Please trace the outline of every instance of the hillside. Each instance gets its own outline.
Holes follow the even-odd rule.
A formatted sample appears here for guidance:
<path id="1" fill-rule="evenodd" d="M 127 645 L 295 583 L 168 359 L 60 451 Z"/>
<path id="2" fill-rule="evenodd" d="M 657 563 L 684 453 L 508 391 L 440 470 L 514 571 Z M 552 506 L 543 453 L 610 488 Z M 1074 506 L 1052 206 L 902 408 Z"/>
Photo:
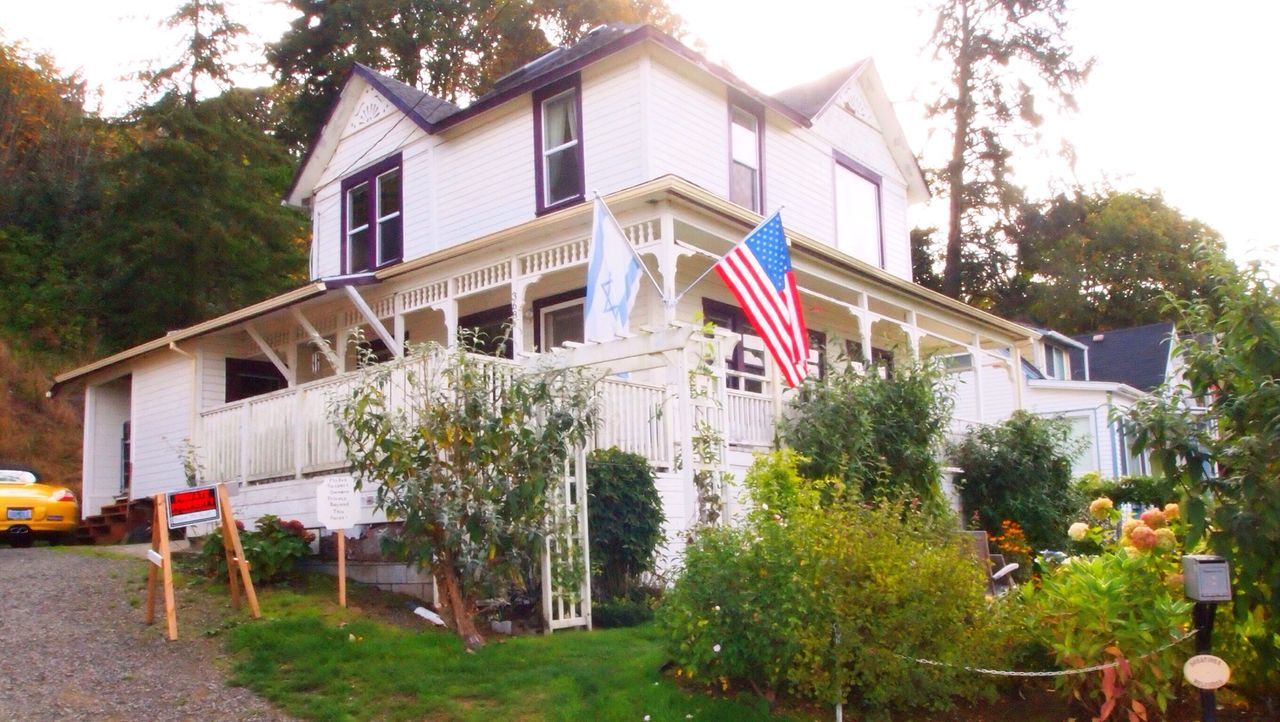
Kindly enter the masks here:
<path id="1" fill-rule="evenodd" d="M 0 339 L 0 385 L 6 402 L 0 405 L 0 461 L 31 466 L 49 481 L 66 485 L 79 495 L 81 483 L 82 395 L 74 392 L 55 399 L 47 398 L 45 394 L 52 381 L 53 368 L 45 368 L 41 362 L 13 349 L 10 343 Z M 51 359 L 42 363 L 67 366 Z"/>

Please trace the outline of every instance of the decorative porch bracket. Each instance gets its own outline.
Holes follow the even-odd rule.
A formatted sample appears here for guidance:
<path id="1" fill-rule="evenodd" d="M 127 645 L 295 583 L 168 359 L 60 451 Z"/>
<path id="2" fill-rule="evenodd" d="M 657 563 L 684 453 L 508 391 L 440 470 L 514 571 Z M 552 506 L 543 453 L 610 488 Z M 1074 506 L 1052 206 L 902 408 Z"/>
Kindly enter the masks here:
<path id="1" fill-rule="evenodd" d="M 342 373 L 342 366 L 335 352 L 298 308 L 294 306 L 290 310 L 293 317 L 306 332 L 312 342 L 322 353 L 331 366 L 335 373 Z"/>
<path id="2" fill-rule="evenodd" d="M 296 372 L 287 365 L 278 355 L 273 348 L 269 345 L 253 323 L 249 322 L 245 326 L 246 331 L 250 337 L 291 386 L 296 385 Z"/>
<path id="3" fill-rule="evenodd" d="M 395 335 L 388 331 L 365 300 L 353 286 L 346 285 L 341 288 L 359 312 L 365 321 L 389 350 L 398 358 L 403 358 L 403 350 Z"/>

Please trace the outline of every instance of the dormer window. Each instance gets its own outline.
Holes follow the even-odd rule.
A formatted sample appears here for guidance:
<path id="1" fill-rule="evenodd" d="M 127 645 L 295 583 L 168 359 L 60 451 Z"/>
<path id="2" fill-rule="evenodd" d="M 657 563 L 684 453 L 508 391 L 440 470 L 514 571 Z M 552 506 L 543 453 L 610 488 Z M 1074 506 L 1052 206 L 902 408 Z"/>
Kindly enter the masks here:
<path id="1" fill-rule="evenodd" d="M 579 78 L 573 76 L 534 92 L 536 161 L 537 213 L 543 214 L 585 199 L 584 168 L 582 134 L 581 92 Z"/>
<path id="2" fill-rule="evenodd" d="M 1063 349 L 1053 345 L 1045 344 L 1045 373 L 1046 377 L 1054 379 L 1063 380 L 1067 380 L 1066 354 Z"/>
<path id="3" fill-rule="evenodd" d="M 342 186 L 344 273 L 355 273 L 372 270 L 403 259 L 403 204 L 401 158 L 397 155 L 344 179 Z"/>
<path id="4" fill-rule="evenodd" d="M 880 176 L 837 150 L 835 157 L 836 247 L 849 255 L 878 267 L 884 268 L 884 258 L 881 219 Z"/>
<path id="5" fill-rule="evenodd" d="M 763 211 L 762 160 L 762 131 L 763 127 L 762 110 L 737 98 L 730 105 L 730 201 L 759 213 Z"/>

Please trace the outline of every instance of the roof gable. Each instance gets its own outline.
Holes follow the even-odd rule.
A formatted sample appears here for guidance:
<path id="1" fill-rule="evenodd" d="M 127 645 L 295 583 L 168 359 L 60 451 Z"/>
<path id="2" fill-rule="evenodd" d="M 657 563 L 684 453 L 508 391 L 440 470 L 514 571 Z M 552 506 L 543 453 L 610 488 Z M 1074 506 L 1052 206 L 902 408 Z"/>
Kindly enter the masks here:
<path id="1" fill-rule="evenodd" d="M 848 112 L 880 131 L 898 168 L 907 182 L 907 195 L 910 203 L 926 201 L 930 194 L 917 158 L 911 149 L 872 58 L 865 59 L 813 81 L 778 92 L 774 97 L 813 121 L 833 109 L 849 105 Z"/>

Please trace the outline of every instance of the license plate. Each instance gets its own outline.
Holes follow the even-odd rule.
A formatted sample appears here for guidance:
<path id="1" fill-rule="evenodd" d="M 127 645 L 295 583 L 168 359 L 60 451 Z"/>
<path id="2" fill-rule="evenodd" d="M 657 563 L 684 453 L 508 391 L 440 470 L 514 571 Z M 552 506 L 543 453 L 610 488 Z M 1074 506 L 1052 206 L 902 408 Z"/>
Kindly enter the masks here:
<path id="1" fill-rule="evenodd" d="M 17 509 L 11 508 L 7 510 L 7 520 L 32 520 L 32 509 Z"/>

